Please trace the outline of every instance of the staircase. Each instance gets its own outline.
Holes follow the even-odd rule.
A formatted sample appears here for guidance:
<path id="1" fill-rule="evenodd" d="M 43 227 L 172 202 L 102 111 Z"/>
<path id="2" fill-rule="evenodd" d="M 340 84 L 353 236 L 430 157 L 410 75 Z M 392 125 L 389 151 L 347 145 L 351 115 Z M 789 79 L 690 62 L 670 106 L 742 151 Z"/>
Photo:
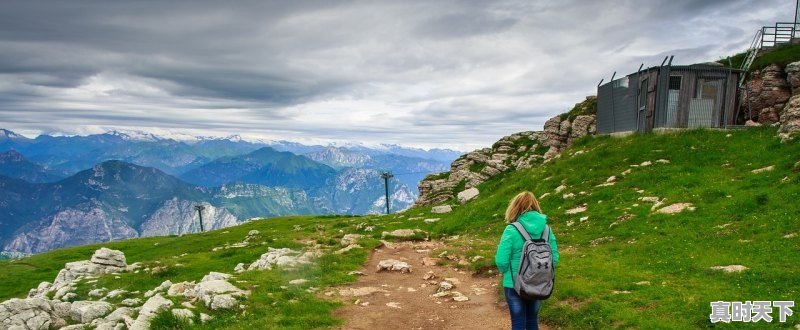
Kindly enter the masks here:
<path id="1" fill-rule="evenodd" d="M 757 56 L 763 42 L 763 27 L 761 30 L 757 30 L 755 35 L 747 52 L 747 55 L 740 68 L 744 72 L 740 76 L 739 87 L 742 88 L 745 82 L 747 74 L 752 63 Z"/>

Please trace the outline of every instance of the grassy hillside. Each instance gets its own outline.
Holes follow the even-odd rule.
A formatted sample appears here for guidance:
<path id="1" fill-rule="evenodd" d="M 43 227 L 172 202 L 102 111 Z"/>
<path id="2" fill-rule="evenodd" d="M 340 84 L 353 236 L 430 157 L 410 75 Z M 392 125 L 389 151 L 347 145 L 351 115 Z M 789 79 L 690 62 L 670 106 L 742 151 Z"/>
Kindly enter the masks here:
<path id="1" fill-rule="evenodd" d="M 542 206 L 557 237 L 562 256 L 554 294 L 543 306 L 541 319 L 553 326 L 570 329 L 678 329 L 707 328 L 711 301 L 796 300 L 800 297 L 800 202 L 800 142 L 780 143 L 772 127 L 740 131 L 694 131 L 663 135 L 640 135 L 623 138 L 591 137 L 579 141 L 560 158 L 538 168 L 501 175 L 479 186 L 481 196 L 445 215 L 429 214 L 430 208 L 411 209 L 400 215 L 360 217 L 293 217 L 256 221 L 237 227 L 196 235 L 142 239 L 102 244 L 125 252 L 130 263 L 139 261 L 150 267 L 166 264 L 165 270 L 157 273 L 123 273 L 120 279 L 102 278 L 95 286 L 145 291 L 164 281 L 198 280 L 209 271 L 231 272 L 237 262 L 252 263 L 268 246 L 300 248 L 318 242 L 326 253 L 316 264 L 294 271 L 275 270 L 238 274 L 236 284 L 253 292 L 244 310 L 234 313 L 212 313 L 216 319 L 200 328 L 270 328 L 293 329 L 326 328 L 339 323 L 330 313 L 338 306 L 321 294 L 330 286 L 356 280 L 346 272 L 359 269 L 369 250 L 358 249 L 339 255 L 330 252 L 340 248 L 338 241 L 344 234 L 358 232 L 369 236 L 359 243 L 368 248 L 376 246 L 381 232 L 398 228 L 421 228 L 435 238 L 448 237 L 446 250 L 469 260 L 478 255 L 485 257 L 467 266 L 480 276 L 497 276 L 493 268 L 494 249 L 504 226 L 502 215 L 509 199 L 521 190 L 530 190 L 542 197 Z M 65 262 L 87 259 L 99 245 L 59 250 L 11 262 L 0 260 L 0 299 L 20 297 L 42 280 L 51 281 Z M 669 215 L 651 212 L 652 203 L 640 201 L 639 197 L 660 197 L 666 204 L 690 202 L 697 209 Z M 212 248 L 241 241 L 250 229 L 260 229 L 263 244 L 214 252 Z M 743 265 L 750 268 L 740 274 L 710 270 L 710 266 Z M 765 323 L 714 324 L 720 329 L 765 328 Z M 786 324 L 773 323 L 768 326 L 791 328 L 800 320 L 796 311 Z M 175 321 L 164 315 L 154 324 L 164 328 Z M 286 284 L 297 277 L 310 280 L 299 288 Z M 570 215 L 566 211 L 585 204 L 587 211 Z M 601 186 L 610 176 L 617 176 L 614 185 Z M 426 224 L 423 218 L 442 218 L 438 223 Z M 758 173 L 750 171 L 770 166 L 775 169 Z M 567 187 L 558 194 L 553 191 L 560 185 Z M 94 287 L 86 284 L 80 294 Z M 630 167 L 649 161 L 649 166 Z"/>

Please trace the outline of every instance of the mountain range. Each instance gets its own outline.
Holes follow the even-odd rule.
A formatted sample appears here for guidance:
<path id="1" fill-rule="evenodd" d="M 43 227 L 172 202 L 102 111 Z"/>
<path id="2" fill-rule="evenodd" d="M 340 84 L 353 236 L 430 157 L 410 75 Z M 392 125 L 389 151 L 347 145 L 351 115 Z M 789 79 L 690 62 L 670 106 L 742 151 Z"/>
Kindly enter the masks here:
<path id="1" fill-rule="evenodd" d="M 203 220 L 205 229 L 225 227 L 246 221 L 251 218 L 295 214 L 358 214 L 379 213 L 385 210 L 384 183 L 380 173 L 388 170 L 399 174 L 389 181 L 391 210 L 405 209 L 416 201 L 418 181 L 427 174 L 448 169 L 448 164 L 437 160 L 456 151 L 435 152 L 391 146 L 372 149 L 366 147 L 308 146 L 291 142 L 281 142 L 268 145 L 244 141 L 240 139 L 197 139 L 192 142 L 161 138 L 151 135 L 133 136 L 117 132 L 86 136 L 64 137 L 41 136 L 29 139 L 8 130 L 0 130 L 0 245 L 4 252 L 35 253 L 66 246 L 136 237 L 197 232 L 199 228 L 195 206 L 204 205 Z M 307 153 L 300 156 L 287 150 Z"/>

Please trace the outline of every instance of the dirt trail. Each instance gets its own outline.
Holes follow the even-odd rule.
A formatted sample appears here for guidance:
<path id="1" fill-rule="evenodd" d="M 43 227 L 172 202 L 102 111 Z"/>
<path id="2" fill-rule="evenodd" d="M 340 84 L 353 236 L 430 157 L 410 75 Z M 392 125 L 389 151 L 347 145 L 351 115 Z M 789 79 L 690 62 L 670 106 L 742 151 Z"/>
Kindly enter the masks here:
<path id="1" fill-rule="evenodd" d="M 337 297 L 347 304 L 335 313 L 346 320 L 341 329 L 383 329 L 387 328 L 402 329 L 510 329 L 510 322 L 505 301 L 498 300 L 498 278 L 473 277 L 470 273 L 448 267 L 436 266 L 429 256 L 429 252 L 441 246 L 439 242 L 403 242 L 390 244 L 374 250 L 362 271 L 364 275 L 354 284 L 337 288 L 327 294 Z M 455 286 L 450 292 L 456 291 L 468 297 L 468 301 L 454 301 L 453 297 L 432 297 L 437 292 L 438 284 L 446 278 L 453 279 Z M 384 259 L 393 259 L 407 262 L 413 269 L 411 273 L 402 273 L 395 271 L 376 272 L 377 264 Z M 436 276 L 433 280 L 424 280 L 423 277 L 431 270 Z"/>

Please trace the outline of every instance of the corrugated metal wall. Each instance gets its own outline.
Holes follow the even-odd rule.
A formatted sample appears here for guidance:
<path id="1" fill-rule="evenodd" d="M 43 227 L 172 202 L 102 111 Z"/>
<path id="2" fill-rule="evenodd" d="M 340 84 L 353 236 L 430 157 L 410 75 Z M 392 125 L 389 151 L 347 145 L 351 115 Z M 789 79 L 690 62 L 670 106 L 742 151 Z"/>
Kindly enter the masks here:
<path id="1" fill-rule="evenodd" d="M 636 130 L 637 124 L 637 82 L 629 77 L 623 77 L 598 87 L 598 120 L 597 129 L 598 133 L 607 133 Z"/>
<path id="2" fill-rule="evenodd" d="M 726 68 L 705 65 L 677 66 L 668 65 L 645 70 L 598 86 L 598 117 L 597 132 L 603 134 L 616 132 L 635 131 L 644 132 L 656 128 L 715 128 L 735 124 L 734 118 L 737 96 L 736 82 L 740 73 Z"/>

